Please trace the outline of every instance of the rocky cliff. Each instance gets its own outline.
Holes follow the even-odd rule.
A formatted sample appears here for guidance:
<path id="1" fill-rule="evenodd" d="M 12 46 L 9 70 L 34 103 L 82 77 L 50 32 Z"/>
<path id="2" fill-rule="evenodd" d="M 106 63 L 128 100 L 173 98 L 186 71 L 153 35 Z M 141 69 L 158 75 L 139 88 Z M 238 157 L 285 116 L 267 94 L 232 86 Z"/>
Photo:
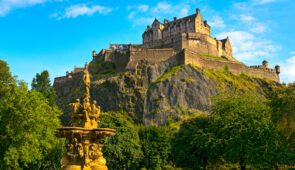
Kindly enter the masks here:
<path id="1" fill-rule="evenodd" d="M 183 116 L 206 111 L 206 107 L 210 101 L 210 96 L 214 95 L 221 90 L 234 90 L 249 91 L 261 94 L 264 94 L 271 90 L 273 86 L 277 86 L 280 84 L 273 81 L 252 77 L 242 74 L 238 76 L 231 74 L 226 68 L 222 70 L 213 70 L 196 67 L 192 65 L 181 65 L 173 67 L 171 63 L 167 62 L 163 62 L 155 65 L 151 65 L 146 61 L 143 60 L 138 63 L 136 70 L 123 72 L 116 72 L 114 63 L 99 61 L 90 65 L 89 70 L 92 74 L 90 94 L 92 99 L 97 101 L 103 111 L 125 111 L 138 123 L 142 123 L 147 126 L 153 124 L 163 124 L 169 120 L 181 119 Z M 80 72 L 62 82 L 53 83 L 57 93 L 57 103 L 64 112 L 62 119 L 63 125 L 70 125 L 70 119 L 68 103 L 72 102 L 77 98 L 82 98 L 83 91 L 82 84 L 82 72 Z"/>

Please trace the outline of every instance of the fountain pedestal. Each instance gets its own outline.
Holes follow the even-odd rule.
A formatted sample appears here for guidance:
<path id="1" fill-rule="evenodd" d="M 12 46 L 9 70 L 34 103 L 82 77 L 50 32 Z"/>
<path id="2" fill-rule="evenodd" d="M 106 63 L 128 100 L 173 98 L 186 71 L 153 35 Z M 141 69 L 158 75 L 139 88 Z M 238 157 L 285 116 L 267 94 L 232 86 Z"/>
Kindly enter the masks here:
<path id="1" fill-rule="evenodd" d="M 98 128 L 97 125 L 99 123 L 100 107 L 96 107 L 96 101 L 91 105 L 89 101 L 90 77 L 89 73 L 87 69 L 87 62 L 86 62 L 84 71 L 83 76 L 84 83 L 86 90 L 84 97 L 82 105 L 79 99 L 76 100 L 76 103 L 71 103 L 72 108 L 71 117 L 71 122 L 76 127 L 64 127 L 56 129 L 56 136 L 59 137 L 68 139 L 68 144 L 66 144 L 67 152 L 63 157 L 61 161 L 61 170 L 107 170 L 106 161 L 101 151 L 102 147 L 102 144 L 100 144 L 100 140 L 115 135 L 115 130 L 107 128 Z"/>

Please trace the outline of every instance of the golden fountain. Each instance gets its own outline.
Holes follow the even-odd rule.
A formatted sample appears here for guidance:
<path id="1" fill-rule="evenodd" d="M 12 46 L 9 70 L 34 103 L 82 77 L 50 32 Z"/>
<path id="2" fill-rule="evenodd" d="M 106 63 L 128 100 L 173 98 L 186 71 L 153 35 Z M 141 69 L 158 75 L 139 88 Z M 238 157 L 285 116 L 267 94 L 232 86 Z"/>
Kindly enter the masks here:
<path id="1" fill-rule="evenodd" d="M 102 146 L 103 145 L 99 143 L 101 139 L 115 135 L 115 130 L 107 128 L 98 128 L 99 119 L 100 111 L 100 106 L 96 107 L 96 102 L 95 100 L 91 106 L 89 99 L 90 97 L 89 88 L 90 90 L 90 75 L 88 71 L 88 65 L 86 61 L 85 68 L 83 75 L 83 79 L 86 91 L 84 95 L 83 103 L 81 104 L 79 99 L 76 99 L 76 103 L 71 103 L 72 108 L 71 117 L 71 121 L 74 127 L 64 127 L 56 129 L 56 137 L 63 137 L 67 138 L 69 142 L 66 146 L 67 150 L 61 161 L 61 170 L 107 170 L 106 161 L 101 151 Z"/>

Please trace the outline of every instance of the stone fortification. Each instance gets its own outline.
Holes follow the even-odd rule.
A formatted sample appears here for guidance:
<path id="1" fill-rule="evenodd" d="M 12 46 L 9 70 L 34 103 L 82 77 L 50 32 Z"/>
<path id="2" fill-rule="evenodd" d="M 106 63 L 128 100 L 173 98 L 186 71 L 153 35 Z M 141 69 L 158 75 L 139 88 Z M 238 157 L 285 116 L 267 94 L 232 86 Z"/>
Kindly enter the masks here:
<path id="1" fill-rule="evenodd" d="M 214 59 L 209 59 L 201 56 L 197 53 L 193 51 L 186 49 L 185 48 L 182 52 L 184 56 L 184 60 L 183 63 L 186 64 L 191 64 L 196 66 L 201 67 L 212 69 L 224 69 L 226 66 L 230 72 L 234 74 L 239 75 L 243 73 L 249 75 L 256 77 L 266 78 L 278 82 L 280 81 L 279 76 L 280 71 L 280 67 L 277 65 L 274 69 L 268 68 L 268 64 L 267 61 L 263 61 L 262 65 L 260 66 L 252 66 L 248 67 L 244 64 L 240 62 L 234 61 L 226 61 Z"/>
<path id="2" fill-rule="evenodd" d="M 78 73 L 82 73 L 85 68 L 78 67 L 74 66 L 74 70 L 70 72 L 67 71 L 66 74 L 66 76 L 58 77 L 57 76 L 54 80 L 54 84 L 59 83 L 57 84 L 62 83 L 63 83 L 70 79 L 71 79 L 77 75 Z"/>
<path id="3" fill-rule="evenodd" d="M 173 48 L 177 50 L 181 50 L 185 48 L 189 49 L 196 52 L 210 54 L 208 55 L 223 56 L 231 60 L 235 60 L 232 56 L 232 48 L 228 38 L 221 40 L 214 39 L 210 36 L 211 34 L 211 28 L 208 24 L 206 20 L 204 22 L 201 16 L 200 10 L 197 7 L 195 14 L 182 18 L 178 19 L 175 16 L 173 21 L 169 21 L 165 19 L 163 24 L 156 19 L 153 21 L 152 27 L 148 26 L 142 36 L 143 40 L 143 48 Z"/>
<path id="4" fill-rule="evenodd" d="M 195 14 L 182 18 L 178 19 L 175 17 L 173 21 L 164 20 L 164 24 L 160 23 L 156 18 L 151 27 L 149 25 L 142 36 L 143 38 L 143 44 L 110 44 L 108 49 L 103 49 L 98 54 L 94 51 L 92 52 L 93 60 L 89 63 L 92 65 L 101 61 L 114 63 L 116 67 L 116 71 L 136 70 L 139 64 L 144 61 L 150 65 L 154 65 L 163 62 L 168 62 L 170 66 L 175 66 L 181 64 L 192 64 L 196 66 L 212 69 L 223 69 L 227 66 L 230 72 L 237 75 L 242 73 L 257 77 L 265 78 L 279 82 L 280 67 L 278 65 L 273 69 L 268 68 L 268 64 L 265 60 L 261 66 L 252 66 L 248 67 L 244 64 L 236 60 L 232 55 L 232 48 L 228 37 L 222 40 L 218 40 L 210 36 L 211 28 L 202 18 L 199 9 L 197 9 Z M 56 78 L 55 82 L 62 82 L 67 80 L 77 73 L 81 72 L 84 68 L 75 68 L 71 73 L 67 72 L 66 76 Z"/>

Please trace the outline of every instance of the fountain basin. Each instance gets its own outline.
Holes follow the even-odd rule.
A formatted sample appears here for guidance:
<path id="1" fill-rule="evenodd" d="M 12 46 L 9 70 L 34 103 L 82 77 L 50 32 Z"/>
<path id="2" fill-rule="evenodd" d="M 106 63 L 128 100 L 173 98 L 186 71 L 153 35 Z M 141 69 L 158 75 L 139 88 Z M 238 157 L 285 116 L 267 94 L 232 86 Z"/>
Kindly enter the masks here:
<path id="1" fill-rule="evenodd" d="M 64 137 L 70 139 L 73 137 L 71 136 L 80 136 L 85 139 L 89 138 L 94 139 L 101 139 L 116 135 L 115 134 L 115 130 L 114 129 L 104 128 L 91 128 L 73 127 L 61 127 L 63 128 L 58 128 L 55 132 L 57 137 L 61 137 L 62 138 Z"/>

